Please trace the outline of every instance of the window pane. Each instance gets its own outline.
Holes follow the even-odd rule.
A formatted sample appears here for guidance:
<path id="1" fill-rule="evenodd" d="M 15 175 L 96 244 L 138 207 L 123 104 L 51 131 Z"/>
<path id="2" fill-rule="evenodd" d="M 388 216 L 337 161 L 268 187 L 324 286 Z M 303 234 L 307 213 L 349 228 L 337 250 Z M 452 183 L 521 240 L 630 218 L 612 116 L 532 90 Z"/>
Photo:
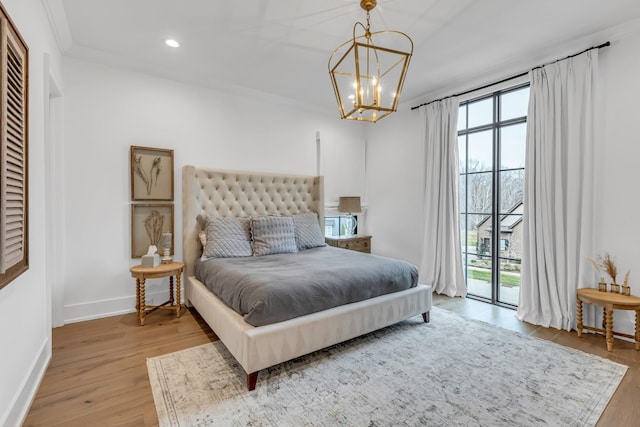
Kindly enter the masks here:
<path id="1" fill-rule="evenodd" d="M 467 252 L 467 241 L 469 236 L 468 236 L 467 232 L 466 215 L 462 214 L 461 216 L 460 214 L 460 231 L 461 245 L 463 253 Z"/>
<path id="2" fill-rule="evenodd" d="M 459 131 L 465 129 L 466 129 L 466 115 L 467 109 L 466 105 L 463 105 L 459 107 L 459 109 L 457 127 L 458 132 Z"/>
<path id="3" fill-rule="evenodd" d="M 501 128 L 500 133 L 500 157 L 501 169 L 524 168 L 525 166 L 526 140 L 526 123 L 519 124 Z"/>
<path id="4" fill-rule="evenodd" d="M 339 222 L 339 217 L 331 217 L 327 216 L 326 218 L 325 216 L 325 236 L 330 237 L 335 237 L 339 236 L 340 225 Z"/>
<path id="5" fill-rule="evenodd" d="M 466 246 L 463 241 L 463 250 L 472 255 L 469 259 L 474 259 L 476 255 L 480 254 L 481 255 L 488 254 L 487 249 L 483 244 L 483 242 L 479 237 L 479 228 L 485 232 L 487 228 L 491 229 L 491 216 L 487 215 L 467 215 L 466 228 Z"/>
<path id="6" fill-rule="evenodd" d="M 344 236 L 348 233 L 346 228 L 350 222 L 350 219 L 345 215 L 339 215 L 337 216 L 325 216 L 325 237 L 337 237 Z M 356 227 L 353 234 L 357 234 L 357 215 L 352 215 L 356 221 Z"/>
<path id="7" fill-rule="evenodd" d="M 477 218 L 475 226 L 474 224 L 475 233 L 477 237 L 477 248 L 476 253 L 480 256 L 491 256 L 491 244 L 492 222 L 492 216 L 488 215 L 482 216 L 478 215 Z"/>
<path id="8" fill-rule="evenodd" d="M 466 221 L 467 215 L 463 213 L 460 217 L 460 234 L 462 254 L 462 258 L 465 281 L 466 283 L 467 268 L 466 270 L 467 262 L 467 242 L 468 236 L 466 230 Z"/>
<path id="9" fill-rule="evenodd" d="M 492 274 L 491 270 L 492 266 L 491 249 L 492 219 L 492 215 L 475 215 L 469 217 L 470 227 L 475 235 L 476 245 L 475 255 L 468 255 L 468 273 L 467 280 L 468 292 L 472 294 L 488 298 L 492 297 L 491 287 L 492 279 Z"/>
<path id="10" fill-rule="evenodd" d="M 490 299 L 492 296 L 491 288 L 492 290 L 492 261 L 491 257 L 481 255 L 474 258 L 469 257 L 467 276 L 467 281 L 468 293 Z"/>
<path id="11" fill-rule="evenodd" d="M 493 166 L 493 154 L 492 131 L 488 129 L 488 131 L 473 133 L 468 135 L 468 163 L 467 167 L 469 172 L 486 171 L 492 170 Z"/>
<path id="12" fill-rule="evenodd" d="M 501 102 L 500 119 L 502 121 L 514 118 L 527 116 L 528 111 L 529 91 L 529 87 L 503 94 L 500 97 Z"/>
<path id="13" fill-rule="evenodd" d="M 501 235 L 500 254 L 502 257 L 520 260 L 522 255 L 522 239 L 523 215 L 506 215 L 501 218 Z"/>
<path id="14" fill-rule="evenodd" d="M 519 294 L 521 279 L 521 274 L 520 269 L 521 265 L 520 260 L 516 261 L 509 259 L 504 259 L 500 258 L 500 282 L 498 299 L 502 302 L 514 305 L 518 305 L 519 299 Z"/>
<path id="15" fill-rule="evenodd" d="M 493 193 L 492 178 L 493 175 L 490 171 L 485 173 L 469 174 L 467 180 L 467 190 L 468 194 L 467 201 L 467 212 L 478 214 L 491 213 L 492 209 L 492 197 Z"/>
<path id="16" fill-rule="evenodd" d="M 518 170 L 504 171 L 500 172 L 500 213 L 503 214 L 511 213 L 516 208 L 521 214 L 524 190 L 524 172 L 523 168 Z"/>
<path id="17" fill-rule="evenodd" d="M 471 128 L 478 126 L 485 125 L 489 124 L 493 122 L 493 98 L 492 97 L 471 103 L 468 104 L 468 120 L 469 124 L 468 127 Z"/>
<path id="18" fill-rule="evenodd" d="M 466 210 L 466 202 L 467 176 L 468 175 L 464 174 L 460 176 L 459 201 L 460 212 L 465 214 Z"/>
<path id="19" fill-rule="evenodd" d="M 466 171 L 466 136 L 459 136 L 458 138 L 458 142 L 459 164 L 459 173 L 465 173 Z"/>

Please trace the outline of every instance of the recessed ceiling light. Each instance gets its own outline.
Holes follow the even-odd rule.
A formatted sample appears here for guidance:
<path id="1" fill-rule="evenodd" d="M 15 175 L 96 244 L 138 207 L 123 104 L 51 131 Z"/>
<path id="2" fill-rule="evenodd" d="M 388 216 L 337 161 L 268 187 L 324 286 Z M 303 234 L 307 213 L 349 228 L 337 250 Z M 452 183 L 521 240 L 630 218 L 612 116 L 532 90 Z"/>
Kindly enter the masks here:
<path id="1" fill-rule="evenodd" d="M 180 46 L 179 42 L 178 42 L 175 40 L 171 39 L 167 39 L 166 41 L 165 39 L 165 44 L 170 47 L 176 48 Z"/>

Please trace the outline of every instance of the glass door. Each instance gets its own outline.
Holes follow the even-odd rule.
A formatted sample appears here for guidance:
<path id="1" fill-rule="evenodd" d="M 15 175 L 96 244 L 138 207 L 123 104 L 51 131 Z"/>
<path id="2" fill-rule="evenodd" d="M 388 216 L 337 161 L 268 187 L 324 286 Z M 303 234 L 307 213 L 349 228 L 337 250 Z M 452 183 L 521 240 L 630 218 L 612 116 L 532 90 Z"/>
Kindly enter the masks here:
<path id="1" fill-rule="evenodd" d="M 524 210 L 524 186 L 526 123 L 529 89 L 527 84 L 468 101 L 460 105 L 458 129 L 460 185 L 461 230 L 463 261 L 469 296 L 495 304 L 517 306 L 519 297 L 520 273 L 522 250 L 522 221 Z"/>

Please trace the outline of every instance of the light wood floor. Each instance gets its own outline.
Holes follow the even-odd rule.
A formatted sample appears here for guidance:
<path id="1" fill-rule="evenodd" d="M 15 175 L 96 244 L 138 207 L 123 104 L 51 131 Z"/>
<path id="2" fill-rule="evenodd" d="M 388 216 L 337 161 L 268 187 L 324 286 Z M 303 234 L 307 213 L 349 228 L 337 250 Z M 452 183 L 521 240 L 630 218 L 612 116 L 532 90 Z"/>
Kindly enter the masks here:
<path id="1" fill-rule="evenodd" d="M 134 314 L 130 314 L 68 325 L 53 330 L 53 357 L 24 425 L 29 426 L 157 426 L 157 419 L 146 367 L 147 358 L 199 345 L 215 340 L 215 335 L 195 312 L 183 309 L 182 317 L 177 319 L 168 312 L 162 311 L 151 314 L 140 328 Z M 534 326 L 518 321 L 514 311 L 465 298 L 451 298 L 434 295 L 434 305 L 464 315 L 604 357 L 629 366 L 629 370 L 598 423 L 599 427 L 637 426 L 640 414 L 640 351 L 635 351 L 632 343 L 616 340 L 613 353 L 607 352 L 604 337 L 590 333 L 578 339 L 577 334 Z"/>
<path id="2" fill-rule="evenodd" d="M 158 422 L 146 368 L 146 358 L 152 357 L 200 345 L 217 339 L 200 317 L 183 308 L 180 319 L 170 312 L 162 310 L 152 313 L 146 318 L 144 326 L 139 326 L 135 313 L 67 325 L 53 329 L 53 353 L 51 362 L 23 426 L 93 426 L 157 426 Z"/>

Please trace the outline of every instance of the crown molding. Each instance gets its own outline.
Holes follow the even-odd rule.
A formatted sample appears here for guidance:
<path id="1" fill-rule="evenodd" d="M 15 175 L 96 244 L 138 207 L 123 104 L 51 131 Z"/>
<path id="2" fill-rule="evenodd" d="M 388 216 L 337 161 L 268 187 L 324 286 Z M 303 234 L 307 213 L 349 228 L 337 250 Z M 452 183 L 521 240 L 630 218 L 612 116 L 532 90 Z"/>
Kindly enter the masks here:
<path id="1" fill-rule="evenodd" d="M 40 0 L 46 13 L 51 27 L 57 42 L 58 46 L 62 52 L 68 51 L 73 45 L 73 39 L 69 27 L 63 3 L 63 0 Z"/>
<path id="2" fill-rule="evenodd" d="M 506 57 L 500 64 L 493 64 L 482 73 L 466 73 L 462 71 L 456 74 L 452 74 L 450 83 L 445 86 L 400 103 L 402 107 L 410 107 L 452 95 L 459 92 L 465 92 L 471 88 L 480 86 L 492 81 L 497 81 L 518 75 L 528 70 L 554 61 L 596 45 L 610 41 L 614 47 L 615 42 L 640 33 L 640 19 L 636 19 L 596 32 L 564 42 L 560 44 L 542 49 L 520 53 Z M 479 95 L 479 93 L 471 93 L 466 98 Z M 523 80 L 514 80 L 514 85 Z M 487 88 L 486 93 L 496 88 Z M 510 86 L 507 83 L 504 87 Z"/>

